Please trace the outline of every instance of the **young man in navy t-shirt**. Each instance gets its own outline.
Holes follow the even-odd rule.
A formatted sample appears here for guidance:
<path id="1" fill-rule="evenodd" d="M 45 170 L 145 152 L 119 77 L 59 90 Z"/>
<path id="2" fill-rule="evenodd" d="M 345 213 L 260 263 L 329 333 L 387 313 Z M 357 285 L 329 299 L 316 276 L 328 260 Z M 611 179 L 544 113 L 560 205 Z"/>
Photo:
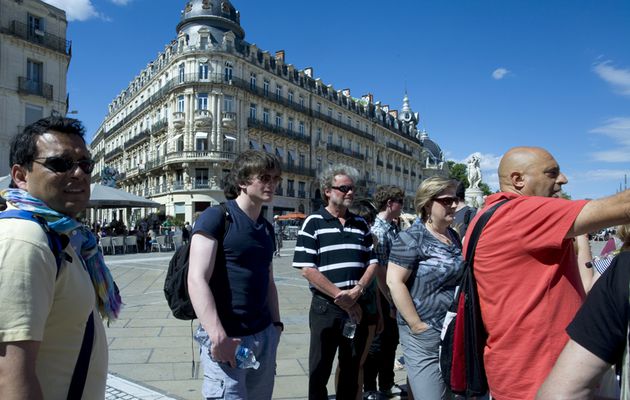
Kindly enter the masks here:
<path id="1" fill-rule="evenodd" d="M 226 180 L 225 194 L 228 199 L 227 206 L 229 226 L 225 232 L 225 217 L 221 208 L 210 208 L 204 211 L 195 223 L 191 244 L 188 280 L 189 293 L 200 324 L 195 336 L 201 347 L 201 358 L 204 369 L 204 379 L 202 391 L 204 398 L 256 399 L 272 399 L 277 348 L 283 325 L 280 321 L 277 292 L 273 277 L 272 263 L 274 248 L 274 229 L 261 213 L 263 203 L 270 203 L 281 177 L 281 165 L 276 157 L 260 151 L 246 151 L 237 157 Z M 240 369 L 236 367 L 235 352 L 239 344 L 251 349 L 260 363 L 259 369 Z"/>

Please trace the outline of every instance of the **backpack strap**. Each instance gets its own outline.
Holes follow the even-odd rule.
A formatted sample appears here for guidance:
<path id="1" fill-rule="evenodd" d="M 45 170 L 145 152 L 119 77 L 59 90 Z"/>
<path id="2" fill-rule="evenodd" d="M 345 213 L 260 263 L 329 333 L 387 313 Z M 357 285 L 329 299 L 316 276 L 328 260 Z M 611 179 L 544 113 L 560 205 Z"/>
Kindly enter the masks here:
<path id="1" fill-rule="evenodd" d="M 34 222 L 40 225 L 46 234 L 49 247 L 55 258 L 57 270 L 57 277 L 58 277 L 62 262 L 64 259 L 64 255 L 63 250 L 67 244 L 63 240 L 62 236 L 50 228 L 44 218 L 30 211 L 13 209 L 0 213 L 0 219 L 9 219 L 9 218 L 26 220 Z"/>
<path id="2" fill-rule="evenodd" d="M 94 313 L 91 312 L 86 323 L 84 334 L 78 358 L 72 376 L 67 397 L 67 400 L 79 399 L 83 398 L 83 393 L 87 377 L 94 339 Z"/>
<path id="3" fill-rule="evenodd" d="M 496 204 L 489 209 L 483 213 L 477 221 L 469 238 L 467 238 L 467 244 L 466 261 L 471 269 L 473 268 L 474 258 L 475 251 L 478 240 L 483 229 L 494 213 L 498 208 L 510 199 L 505 199 Z"/>
<path id="4" fill-rule="evenodd" d="M 230 212 L 227 207 L 226 203 L 222 203 L 217 207 L 221 208 L 223 216 L 223 240 L 227 234 L 229 227 L 231 223 L 231 217 L 232 219 Z"/>

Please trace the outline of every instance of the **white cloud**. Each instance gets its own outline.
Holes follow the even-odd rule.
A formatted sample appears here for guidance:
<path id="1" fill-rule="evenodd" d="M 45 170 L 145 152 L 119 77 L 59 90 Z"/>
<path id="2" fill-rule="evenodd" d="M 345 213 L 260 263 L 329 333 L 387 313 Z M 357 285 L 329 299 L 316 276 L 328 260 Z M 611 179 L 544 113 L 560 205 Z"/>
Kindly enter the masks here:
<path id="1" fill-rule="evenodd" d="M 47 3 L 66 11 L 67 19 L 71 21 L 74 20 L 82 21 L 101 16 L 96 10 L 90 0 L 47 0 Z"/>
<path id="2" fill-rule="evenodd" d="M 500 68 L 498 68 L 493 71 L 492 74 L 493 79 L 497 80 L 501 80 L 502 79 L 511 72 L 507 69 L 502 67 Z"/>
<path id="3" fill-rule="evenodd" d="M 109 20 L 106 16 L 96 10 L 91 0 L 46 0 L 46 2 L 65 11 L 67 16 L 68 20 L 85 21 L 94 18 L 100 18 L 104 20 Z M 109 0 L 114 4 L 120 6 L 125 6 L 133 0 Z"/>
<path id="4" fill-rule="evenodd" d="M 610 141 L 610 150 L 599 151 L 590 153 L 594 160 L 602 162 L 630 162 L 630 117 L 617 117 L 608 120 L 601 126 L 593 129 L 589 132 L 609 137 Z"/>
<path id="5" fill-rule="evenodd" d="M 617 68 L 612 65 L 612 61 L 608 60 L 607 61 L 599 62 L 594 65 L 593 70 L 599 77 L 611 85 L 616 92 L 626 96 L 630 96 L 630 69 L 625 69 Z"/>

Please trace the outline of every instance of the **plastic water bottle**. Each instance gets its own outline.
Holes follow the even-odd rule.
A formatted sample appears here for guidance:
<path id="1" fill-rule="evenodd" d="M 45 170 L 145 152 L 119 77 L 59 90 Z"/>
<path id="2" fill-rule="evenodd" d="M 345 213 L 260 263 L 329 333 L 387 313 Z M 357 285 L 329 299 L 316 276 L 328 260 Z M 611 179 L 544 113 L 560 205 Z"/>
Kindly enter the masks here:
<path id="1" fill-rule="evenodd" d="M 253 351 L 247 347 L 239 344 L 236 350 L 235 355 L 237 368 L 244 369 L 249 368 L 258 369 L 260 365 L 260 361 L 257 361 Z"/>
<path id="2" fill-rule="evenodd" d="M 345 321 L 342 332 L 343 336 L 349 339 L 353 339 L 355 335 L 357 324 L 351 319 L 349 319 Z"/>

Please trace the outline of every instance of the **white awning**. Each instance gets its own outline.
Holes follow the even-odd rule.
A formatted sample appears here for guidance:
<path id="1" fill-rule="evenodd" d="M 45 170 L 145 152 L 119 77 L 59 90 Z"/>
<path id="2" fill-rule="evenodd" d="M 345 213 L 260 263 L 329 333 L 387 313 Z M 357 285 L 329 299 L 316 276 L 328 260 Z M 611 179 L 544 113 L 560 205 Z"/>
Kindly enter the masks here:
<path id="1" fill-rule="evenodd" d="M 169 139 L 173 142 L 175 142 L 180 139 L 183 135 L 184 134 L 179 134 L 174 136 Z"/>
<path id="2" fill-rule="evenodd" d="M 272 153 L 272 149 L 270 144 L 264 143 L 263 144 L 263 150 L 268 153 Z"/>
<path id="3" fill-rule="evenodd" d="M 224 137 L 225 140 L 236 141 L 236 137 L 229 135 L 225 134 Z"/>
<path id="4" fill-rule="evenodd" d="M 208 133 L 206 132 L 196 132 L 195 137 L 195 139 L 207 139 L 208 135 Z"/>
<path id="5" fill-rule="evenodd" d="M 252 139 L 249 142 L 250 149 L 257 150 L 260 148 L 260 147 L 257 141 Z"/>
<path id="6" fill-rule="evenodd" d="M 277 156 L 281 159 L 285 158 L 284 157 L 284 151 L 283 149 L 278 147 L 277 149 L 276 147 L 276 156 Z"/>

